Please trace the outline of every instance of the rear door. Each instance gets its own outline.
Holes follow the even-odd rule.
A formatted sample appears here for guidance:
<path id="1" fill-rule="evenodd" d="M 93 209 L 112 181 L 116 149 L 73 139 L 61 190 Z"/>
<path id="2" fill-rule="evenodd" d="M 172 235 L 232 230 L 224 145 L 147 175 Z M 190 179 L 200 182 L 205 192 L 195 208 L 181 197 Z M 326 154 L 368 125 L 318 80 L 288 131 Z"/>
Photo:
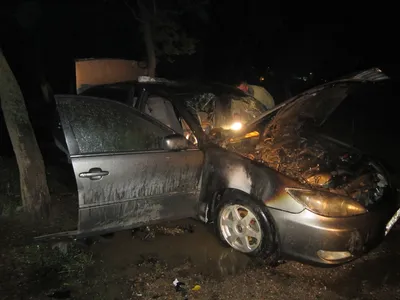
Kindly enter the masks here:
<path id="1" fill-rule="evenodd" d="M 57 105 L 77 183 L 79 198 L 79 219 L 78 230 L 81 235 L 97 232 L 107 232 L 168 220 L 196 216 L 195 209 L 198 200 L 203 163 L 203 153 L 197 149 L 182 151 L 167 151 L 162 149 L 162 139 L 176 132 L 151 118 L 124 104 L 97 98 L 69 95 L 56 97 Z"/>

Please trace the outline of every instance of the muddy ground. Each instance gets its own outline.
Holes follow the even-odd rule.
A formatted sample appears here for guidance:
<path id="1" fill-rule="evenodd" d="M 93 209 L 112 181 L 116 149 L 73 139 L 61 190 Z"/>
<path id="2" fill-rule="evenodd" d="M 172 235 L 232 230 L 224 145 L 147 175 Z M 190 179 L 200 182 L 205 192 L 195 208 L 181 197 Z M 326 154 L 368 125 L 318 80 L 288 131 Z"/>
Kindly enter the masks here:
<path id="1" fill-rule="evenodd" d="M 38 223 L 33 223 L 22 215 L 18 214 L 19 190 L 13 183 L 18 182 L 18 176 L 7 168 L 0 169 L 2 179 L 7 179 L 0 187 L 1 208 L 0 225 L 0 299 L 83 299 L 122 299 L 208 299 L 212 300 L 223 299 L 380 299 L 400 299 L 400 232 L 397 228 L 391 232 L 384 243 L 365 257 L 354 262 L 340 267 L 324 269 L 293 262 L 285 262 L 273 268 L 221 245 L 215 236 L 211 227 L 193 220 L 184 220 L 136 230 L 119 232 L 113 235 L 78 241 L 68 239 L 60 241 L 34 242 L 33 237 L 50 230 Z M 62 216 L 73 211 L 77 195 L 72 190 L 73 180 L 58 170 L 48 168 L 49 182 L 55 203 L 59 204 L 56 214 Z M 73 229 L 75 222 L 64 218 L 62 222 L 56 223 L 58 230 Z M 184 283 L 183 290 L 177 292 L 173 284 L 175 278 Z M 196 285 L 201 286 L 198 291 L 191 290 Z"/>
<path id="2" fill-rule="evenodd" d="M 400 299 L 400 231 L 394 230 L 382 245 L 365 257 L 354 262 L 340 267 L 326 269 L 309 266 L 294 262 L 286 262 L 274 268 L 267 267 L 262 263 L 222 246 L 213 234 L 211 229 L 194 220 L 186 220 L 133 231 L 123 231 L 114 235 L 77 242 L 71 241 L 44 243 L 34 243 L 24 232 L 29 232 L 28 228 L 23 228 L 3 219 L 0 224 L 2 240 L 0 262 L 0 299 L 49 299 L 53 298 L 74 299 L 186 299 L 238 299 Z M 183 291 L 177 292 L 173 284 L 176 278 L 185 284 L 187 292 Z M 196 284 L 201 288 L 195 292 L 191 290 Z"/>

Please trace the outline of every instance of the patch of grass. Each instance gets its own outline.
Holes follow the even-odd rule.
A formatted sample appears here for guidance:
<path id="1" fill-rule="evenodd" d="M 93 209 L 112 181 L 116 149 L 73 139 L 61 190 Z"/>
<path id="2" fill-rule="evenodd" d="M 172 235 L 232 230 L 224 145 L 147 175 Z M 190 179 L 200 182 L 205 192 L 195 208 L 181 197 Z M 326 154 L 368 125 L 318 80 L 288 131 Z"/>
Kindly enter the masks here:
<path id="1" fill-rule="evenodd" d="M 69 255 L 63 255 L 63 259 L 61 263 L 61 270 L 59 273 L 63 275 L 66 279 L 72 279 L 81 281 L 85 276 L 86 271 L 90 266 L 94 264 L 93 258 L 91 253 L 88 253 L 80 251 Z"/>
<path id="2" fill-rule="evenodd" d="M 10 217 L 14 216 L 16 212 L 20 210 L 21 204 L 21 199 L 14 196 L 14 197 L 10 195 L 6 195 L 4 196 L 0 196 L 0 216 L 5 217 Z"/>
<path id="3" fill-rule="evenodd" d="M 68 244 L 64 243 L 59 243 L 55 244 L 34 244 L 12 248 L 7 254 L 7 265 L 3 268 L 4 273 L 0 277 L 4 276 L 3 280 L 15 278 L 17 280 L 8 280 L 6 288 L 10 290 L 16 289 L 22 296 L 25 291 L 29 291 L 32 295 L 45 293 L 50 290 L 59 288 L 62 286 L 81 286 L 86 280 L 86 274 L 89 269 L 94 263 L 91 252 L 84 251 L 72 243 Z"/>

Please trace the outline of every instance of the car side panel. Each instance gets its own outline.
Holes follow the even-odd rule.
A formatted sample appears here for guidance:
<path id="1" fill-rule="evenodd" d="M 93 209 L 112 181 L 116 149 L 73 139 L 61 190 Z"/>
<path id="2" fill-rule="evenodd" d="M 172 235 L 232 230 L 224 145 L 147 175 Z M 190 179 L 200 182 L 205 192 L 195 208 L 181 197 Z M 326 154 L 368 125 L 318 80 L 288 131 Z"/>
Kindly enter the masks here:
<path id="1" fill-rule="evenodd" d="M 113 229 L 139 226 L 153 221 L 171 219 L 176 219 L 194 216 L 199 194 L 199 185 L 203 163 L 203 153 L 198 150 L 190 150 L 177 152 L 157 151 L 142 153 L 133 153 L 93 156 L 72 157 L 73 164 L 78 187 L 80 212 L 79 217 L 79 232 L 98 231 L 105 231 Z M 94 167 L 110 172 L 100 180 L 91 180 L 87 178 L 82 178 L 78 175 Z"/>
<path id="2" fill-rule="evenodd" d="M 79 232 L 80 236 L 91 235 L 93 232 L 100 233 L 114 232 L 120 230 L 158 223 L 161 220 L 165 221 L 176 220 L 191 217 L 195 217 L 195 205 L 196 201 L 192 201 L 198 198 L 198 194 L 194 193 L 186 194 L 179 193 L 171 195 L 174 196 L 170 198 L 163 196 L 159 196 L 143 198 L 133 201 L 127 201 L 107 204 L 99 207 L 87 207 L 79 209 Z"/>
<path id="3" fill-rule="evenodd" d="M 187 217 L 196 216 L 204 159 L 204 153 L 196 148 L 182 151 L 163 150 L 163 146 L 156 143 L 164 137 L 175 133 L 171 130 L 164 128 L 155 120 L 147 117 L 122 104 L 90 97 L 68 95 L 56 97 L 61 122 L 76 178 L 79 196 L 79 214 L 78 235 L 88 235 L 99 232 L 109 232 L 124 228 L 132 228 L 140 225 Z M 135 130 L 119 130 L 114 136 L 112 131 L 108 131 L 108 126 L 113 127 L 103 120 L 119 123 L 120 128 L 135 129 Z M 138 139 L 148 137 L 156 140 L 135 145 Z M 91 124 L 86 123 L 80 124 L 80 120 L 89 120 Z M 99 120 L 91 118 L 95 111 Z M 100 119 L 102 126 L 98 127 L 94 126 Z M 139 131 L 135 126 L 143 126 Z M 103 106 L 108 109 L 98 109 Z"/>
<path id="4" fill-rule="evenodd" d="M 285 190 L 286 187 L 299 187 L 299 184 L 292 180 L 261 164 L 241 156 L 218 147 L 212 147 L 206 150 L 205 164 L 205 168 L 203 176 L 202 188 L 199 211 L 201 219 L 209 219 L 213 213 L 213 205 L 211 202 L 215 197 L 216 194 L 227 189 L 233 189 L 241 191 L 247 194 L 267 207 L 281 210 L 293 213 L 298 213 L 304 210 L 304 206 L 293 199 Z"/>
<path id="5" fill-rule="evenodd" d="M 78 183 L 78 190 L 86 193 L 80 197 L 81 201 L 80 206 L 85 207 L 93 205 L 99 205 L 116 202 L 126 199 L 131 199 L 148 197 L 152 195 L 164 195 L 172 193 L 186 193 L 197 192 L 201 168 L 203 152 L 196 150 L 187 150 L 189 151 L 169 152 L 163 152 L 137 153 L 90 156 L 72 157 L 76 178 L 79 178 Z M 87 178 L 80 178 L 79 174 L 87 171 L 94 167 L 98 167 L 105 171 L 110 171 L 109 175 L 105 176 L 100 180 L 91 180 Z"/>

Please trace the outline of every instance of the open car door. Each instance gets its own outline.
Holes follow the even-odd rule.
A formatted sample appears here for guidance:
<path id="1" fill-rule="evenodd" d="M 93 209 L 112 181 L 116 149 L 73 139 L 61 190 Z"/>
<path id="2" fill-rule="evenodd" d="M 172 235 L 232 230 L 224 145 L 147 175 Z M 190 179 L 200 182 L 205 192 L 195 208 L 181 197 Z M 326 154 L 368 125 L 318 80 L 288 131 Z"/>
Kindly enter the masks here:
<path id="1" fill-rule="evenodd" d="M 153 119 L 124 104 L 108 100 L 90 97 L 68 95 L 55 97 L 62 127 L 77 183 L 79 198 L 79 213 L 78 236 L 114 231 L 169 220 L 196 216 L 196 207 L 199 196 L 204 157 L 203 152 L 195 148 L 178 151 L 165 150 L 163 144 L 164 138 L 176 134 L 176 132 Z"/>

